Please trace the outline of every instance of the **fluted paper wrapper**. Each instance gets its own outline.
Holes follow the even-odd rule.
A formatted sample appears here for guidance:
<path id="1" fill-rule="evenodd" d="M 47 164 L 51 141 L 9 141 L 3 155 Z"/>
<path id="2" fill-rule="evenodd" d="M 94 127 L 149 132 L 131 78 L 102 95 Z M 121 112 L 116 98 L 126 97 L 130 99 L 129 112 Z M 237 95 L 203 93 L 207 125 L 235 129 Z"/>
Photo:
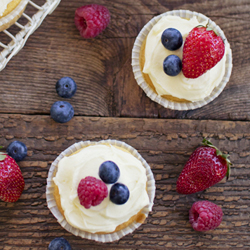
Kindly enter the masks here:
<path id="1" fill-rule="evenodd" d="M 215 99 L 223 90 L 229 80 L 231 74 L 232 68 L 232 52 L 229 45 L 229 53 L 226 56 L 226 68 L 224 76 L 220 84 L 214 89 L 210 95 L 203 100 L 194 102 L 182 102 L 172 101 L 162 97 L 155 92 L 151 87 L 145 80 L 141 71 L 140 64 L 140 55 L 141 47 L 148 34 L 154 25 L 164 16 L 179 16 L 185 19 L 190 19 L 194 16 L 196 16 L 199 22 L 207 21 L 209 23 L 209 27 L 213 29 L 223 40 L 225 44 L 229 44 L 223 32 L 218 25 L 217 26 L 214 22 L 204 15 L 196 12 L 192 12 L 187 10 L 173 10 L 175 11 L 170 11 L 157 16 L 150 20 L 142 29 L 136 39 L 132 51 L 132 67 L 134 74 L 136 80 L 138 84 L 144 91 L 149 98 L 154 101 L 167 108 L 175 110 L 190 110 L 202 107 Z"/>
<path id="2" fill-rule="evenodd" d="M 55 186 L 53 179 L 57 170 L 59 161 L 64 157 L 70 155 L 80 149 L 88 146 L 102 144 L 110 144 L 120 148 L 124 149 L 129 152 L 135 157 L 140 160 L 142 164 L 146 169 L 147 183 L 146 187 L 149 198 L 149 205 L 143 208 L 141 212 L 147 217 L 150 211 L 152 211 L 153 204 L 155 193 L 155 182 L 153 174 L 150 167 L 147 163 L 138 152 L 134 148 L 123 142 L 115 140 L 103 140 L 98 142 L 87 141 L 76 143 L 71 146 L 61 153 L 52 164 L 49 170 L 47 181 L 46 193 L 47 205 L 50 210 L 57 220 L 61 226 L 71 233 L 77 236 L 88 239 L 93 240 L 100 242 L 110 242 L 118 240 L 122 237 L 132 232 L 142 224 L 140 223 L 134 222 L 125 228 L 119 231 L 113 233 L 103 234 L 99 234 L 89 233 L 78 229 L 73 227 L 66 221 L 64 217 L 59 210 L 57 206 L 56 201 L 54 196 Z"/>
<path id="3" fill-rule="evenodd" d="M 3 27 L 6 26 L 10 26 L 8 25 L 13 24 L 13 19 L 15 19 L 15 20 L 20 17 L 27 4 L 30 1 L 26 0 L 21 0 L 21 1 L 16 8 L 7 15 L 3 17 L 0 17 L 0 27 L 3 26 Z"/>

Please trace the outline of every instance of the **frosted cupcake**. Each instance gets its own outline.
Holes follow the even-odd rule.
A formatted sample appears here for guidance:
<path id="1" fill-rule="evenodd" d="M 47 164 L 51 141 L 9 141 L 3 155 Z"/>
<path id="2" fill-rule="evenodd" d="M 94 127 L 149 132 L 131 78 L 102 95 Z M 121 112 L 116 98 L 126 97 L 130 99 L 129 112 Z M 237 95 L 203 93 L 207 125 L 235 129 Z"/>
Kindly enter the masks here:
<path id="1" fill-rule="evenodd" d="M 232 66 L 232 53 L 228 42 L 222 30 L 217 25 L 204 15 L 194 12 L 182 10 L 167 12 L 155 17 L 148 23 L 144 27 L 139 34 L 135 42 L 132 53 L 132 65 L 134 74 L 137 82 L 151 99 L 157 102 L 167 108 L 179 110 L 185 110 L 198 108 L 210 102 L 220 94 L 228 81 L 231 74 Z M 200 25 L 203 26 L 208 26 L 216 32 L 222 39 L 224 43 L 224 54 L 220 61 L 213 67 L 195 79 L 184 76 L 182 70 L 177 76 L 170 76 L 165 73 L 163 67 L 163 61 L 170 55 L 177 56 L 182 62 L 183 56 L 183 47 L 185 46 L 186 38 L 190 33 L 192 29 Z M 169 50 L 165 48 L 161 40 L 163 32 L 170 27 L 179 31 L 183 39 L 182 45 L 177 50 Z"/>
<path id="2" fill-rule="evenodd" d="M 0 5 L 0 31 L 2 31 L 9 28 L 12 25 L 20 18 L 24 11 L 28 2 L 28 0 L 1 0 Z"/>
<path id="3" fill-rule="evenodd" d="M 136 150 L 123 142 L 111 140 L 96 142 L 84 142 L 76 143 L 60 154 L 58 158 L 54 161 L 50 169 L 47 181 L 47 189 L 46 194 L 48 206 L 53 214 L 64 228 L 75 235 L 94 240 L 104 242 L 114 241 L 133 231 L 144 222 L 148 214 L 152 209 L 155 191 L 154 178 L 149 166 Z"/>

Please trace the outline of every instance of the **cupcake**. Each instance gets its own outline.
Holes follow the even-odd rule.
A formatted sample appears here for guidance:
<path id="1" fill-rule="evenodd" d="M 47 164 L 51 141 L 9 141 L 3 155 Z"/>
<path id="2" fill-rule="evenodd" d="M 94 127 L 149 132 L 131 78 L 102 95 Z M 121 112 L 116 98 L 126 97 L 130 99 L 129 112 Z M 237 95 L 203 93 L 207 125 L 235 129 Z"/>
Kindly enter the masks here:
<path id="1" fill-rule="evenodd" d="M 52 164 L 48 174 L 46 194 L 47 202 L 49 208 L 63 228 L 75 235 L 102 242 L 108 242 L 117 240 L 127 234 L 132 232 L 144 222 L 148 214 L 152 209 L 155 192 L 155 183 L 153 175 L 149 166 L 136 150 L 130 146 L 122 142 L 114 140 L 106 140 L 98 142 L 91 142 L 89 141 L 77 143 L 62 152 Z"/>
<path id="2" fill-rule="evenodd" d="M 137 37 L 132 52 L 132 66 L 135 78 L 137 82 L 151 99 L 165 107 L 176 110 L 186 110 L 195 109 L 203 106 L 215 99 L 223 90 L 230 77 L 232 68 L 232 53 L 228 42 L 223 32 L 215 23 L 205 16 L 199 13 L 183 10 L 176 10 L 167 12 L 155 17 L 145 25 Z M 177 57 L 183 62 L 183 51 L 187 37 L 193 29 L 198 26 L 203 26 L 211 28 L 221 39 L 222 43 L 224 42 L 224 53 L 221 59 L 210 69 L 205 72 L 197 78 L 191 78 L 184 75 L 182 70 L 175 76 L 168 75 L 164 70 L 163 63 L 168 56 L 173 55 Z M 166 49 L 163 44 L 162 39 L 162 34 L 167 29 L 174 29 L 180 32 L 183 41 L 180 47 L 174 50 Z"/>
<path id="3" fill-rule="evenodd" d="M 0 31 L 2 31 L 9 28 L 12 25 L 20 18 L 24 11 L 28 2 L 28 0 L 1 0 L 0 7 Z"/>

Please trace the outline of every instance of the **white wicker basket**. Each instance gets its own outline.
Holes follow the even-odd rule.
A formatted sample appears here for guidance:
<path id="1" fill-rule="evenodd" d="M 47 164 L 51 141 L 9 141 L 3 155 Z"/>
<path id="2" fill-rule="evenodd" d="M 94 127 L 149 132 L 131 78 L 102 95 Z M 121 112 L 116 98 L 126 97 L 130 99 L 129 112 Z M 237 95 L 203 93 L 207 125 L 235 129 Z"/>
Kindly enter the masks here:
<path id="1" fill-rule="evenodd" d="M 31 1 L 32 0 L 22 0 L 17 8 L 20 7 L 28 2 L 26 9 L 31 5 L 36 11 L 32 16 L 30 16 L 24 12 L 21 18 L 12 26 L 16 26 L 19 30 L 17 34 L 12 34 L 11 31 L 14 27 L 10 27 L 10 29 L 2 31 L 0 39 L 0 48 L 4 49 L 0 52 L 0 71 L 3 70 L 11 58 L 15 55 L 22 49 L 30 35 L 40 26 L 45 17 L 53 12 L 60 2 L 62 0 L 44 0 L 42 6 L 38 5 L 35 0 Z M 22 18 L 27 19 L 27 23 L 24 25 L 18 22 Z M 8 40 L 2 38 L 7 35 L 11 40 L 7 43 L 1 40 Z M 3 19 L 7 17 L 3 17 Z"/>

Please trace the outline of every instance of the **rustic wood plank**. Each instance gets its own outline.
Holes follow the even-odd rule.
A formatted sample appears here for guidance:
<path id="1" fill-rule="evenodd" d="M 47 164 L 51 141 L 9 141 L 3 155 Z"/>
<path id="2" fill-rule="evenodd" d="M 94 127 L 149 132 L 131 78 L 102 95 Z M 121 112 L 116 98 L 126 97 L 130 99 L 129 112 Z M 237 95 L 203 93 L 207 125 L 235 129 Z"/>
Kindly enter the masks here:
<path id="1" fill-rule="evenodd" d="M 70 101 L 74 107 L 77 115 L 126 117 L 130 116 L 137 117 L 156 117 L 229 120 L 250 120 L 249 60 L 250 46 L 246 41 L 250 34 L 249 24 L 250 18 L 250 5 L 248 0 L 204 1 L 171 0 L 167 1 L 144 0 L 140 1 L 135 0 L 97 1 L 110 9 L 112 19 L 110 25 L 101 35 L 94 39 L 86 40 L 81 39 L 74 25 L 73 19 L 75 9 L 81 5 L 93 2 L 76 0 L 70 1 L 62 0 L 55 12 L 46 18 L 41 26 L 29 39 L 25 46 L 0 74 L 1 88 L 1 97 L 0 113 L 44 114 L 48 114 L 53 101 L 61 100 L 55 92 L 55 84 L 57 80 L 66 75 L 74 78 L 78 85 L 78 92 Z M 231 79 L 222 94 L 211 103 L 202 108 L 192 111 L 173 111 L 162 107 L 149 99 L 135 82 L 131 67 L 131 52 L 134 41 L 138 33 L 146 22 L 156 15 L 172 9 L 187 9 L 200 12 L 210 17 L 222 28 L 230 43 L 233 51 L 233 62 L 234 66 Z M 34 0 L 41 4 L 44 0 Z M 32 11 L 28 9 L 28 13 Z"/>
<path id="2" fill-rule="evenodd" d="M 249 198 L 250 160 L 250 123 L 246 122 L 193 120 L 122 118 L 75 117 L 69 122 L 65 124 L 55 123 L 49 116 L 7 115 L 0 115 L 0 143 L 5 149 L 10 142 L 16 139 L 23 141 L 28 146 L 28 156 L 20 164 L 25 180 L 25 189 L 19 201 L 13 204 L 0 202 L 0 245 L 5 249 L 45 249 L 53 238 L 62 236 L 69 240 L 73 249 L 186 249 L 250 249 L 249 237 L 250 233 L 249 214 L 250 202 Z M 60 227 L 46 206 L 45 192 L 47 172 L 51 163 L 59 153 L 72 144 L 81 140 L 99 140 L 107 138 L 121 140 L 136 148 L 148 162 L 152 169 L 155 177 L 157 190 L 153 211 L 147 219 L 146 223 L 133 233 L 114 243 L 103 244 L 81 239 L 70 234 Z M 176 181 L 179 174 L 192 151 L 199 146 L 203 137 L 208 137 L 225 152 L 230 153 L 233 164 L 231 177 L 228 182 L 223 181 L 207 190 L 196 194 L 188 195 L 181 195 L 175 192 Z M 224 214 L 223 223 L 215 230 L 204 233 L 195 232 L 191 227 L 188 221 L 188 210 L 195 201 L 203 199 L 210 200 L 222 207 Z"/>

